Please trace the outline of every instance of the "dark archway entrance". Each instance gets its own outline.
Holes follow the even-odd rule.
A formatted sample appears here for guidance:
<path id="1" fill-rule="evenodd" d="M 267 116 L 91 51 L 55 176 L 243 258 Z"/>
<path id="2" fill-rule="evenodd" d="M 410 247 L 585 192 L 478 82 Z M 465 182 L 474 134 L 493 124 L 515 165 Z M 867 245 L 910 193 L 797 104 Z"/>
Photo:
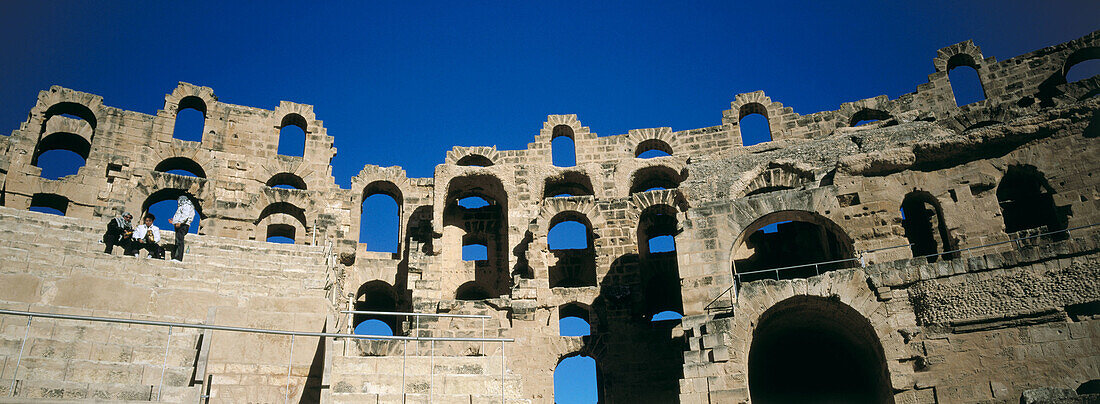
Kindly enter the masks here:
<path id="1" fill-rule="evenodd" d="M 749 354 L 749 391 L 753 403 L 894 403 L 882 347 L 868 320 L 852 308 L 837 300 L 811 296 L 798 296 L 779 302 L 762 315 L 754 332 Z"/>

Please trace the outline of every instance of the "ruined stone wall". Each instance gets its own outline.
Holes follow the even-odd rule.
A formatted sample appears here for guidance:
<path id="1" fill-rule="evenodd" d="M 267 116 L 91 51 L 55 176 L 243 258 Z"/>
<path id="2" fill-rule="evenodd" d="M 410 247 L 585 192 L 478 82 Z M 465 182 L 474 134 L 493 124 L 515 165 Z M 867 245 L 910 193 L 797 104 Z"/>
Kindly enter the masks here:
<path id="1" fill-rule="evenodd" d="M 416 399 L 479 400 L 492 388 L 519 402 L 552 402 L 554 366 L 571 355 L 595 357 L 603 402 L 739 402 L 751 399 L 749 359 L 761 323 L 785 328 L 792 317 L 823 327 L 839 324 L 865 330 L 848 336 L 873 349 L 885 386 L 877 400 L 902 402 L 1015 401 L 1027 387 L 1069 387 L 1097 378 L 1095 236 L 1100 218 L 1098 123 L 1100 76 L 1067 84 L 1064 74 L 1075 63 L 1098 56 L 1100 31 L 1072 41 L 999 62 L 968 41 L 938 50 L 928 82 L 893 100 L 883 96 L 842 104 L 837 110 L 801 115 L 760 92 L 736 95 L 716 126 L 678 131 L 667 128 L 636 129 L 620 135 L 598 137 L 574 115 L 550 115 L 524 150 L 497 150 L 494 146 L 453 147 L 430 178 L 409 178 L 403 168 L 366 165 L 345 190 L 335 185 L 329 164 L 336 148 L 310 106 L 286 102 L 271 110 L 220 103 L 209 88 L 181 83 L 155 117 L 105 106 L 100 97 L 58 87 L 42 92 L 26 123 L 0 142 L 4 206 L 26 210 L 34 194 L 57 194 L 69 200 L 67 216 L 99 222 L 123 209 L 134 211 L 168 193 L 193 195 L 200 203 L 203 236 L 263 240 L 267 225 L 293 225 L 299 244 L 331 245 L 340 263 L 332 277 L 329 307 L 300 312 L 309 328 L 329 323 L 317 317 L 333 314 L 330 330 L 347 331 L 359 320 L 334 313 L 348 308 L 490 315 L 487 321 L 393 319 L 397 334 L 425 336 L 503 336 L 517 339 L 506 348 L 453 344 L 338 343 L 324 352 L 326 399 L 400 401 L 403 393 Z M 806 223 L 820 238 L 795 240 L 837 261 L 774 273 L 753 273 L 745 269 L 779 267 L 762 256 L 797 259 L 807 252 L 772 250 L 756 233 L 769 223 L 788 221 Z M 394 198 L 399 208 L 399 252 L 376 252 L 358 240 L 362 200 L 378 193 Z M 1050 221 L 1018 231 L 1006 218 L 1001 186 L 1016 174 L 1038 178 L 1041 195 L 1050 199 Z M 75 176 L 46 181 L 31 161 L 43 138 L 68 133 L 89 143 L 87 163 Z M 957 107 L 947 72 L 961 65 L 977 70 L 986 100 Z M 562 220 L 575 220 L 588 226 L 588 249 L 550 251 L 548 231 Z M 171 138 L 177 109 L 201 103 L 207 117 L 201 143 Z M 278 130 L 289 118 L 303 125 L 307 136 L 304 157 L 277 156 Z M 923 258 L 903 206 L 920 206 L 930 212 L 932 257 Z M 743 147 L 738 121 L 752 112 L 768 118 L 772 141 Z M 554 167 L 551 142 L 561 135 L 575 140 L 576 166 Z M 198 164 L 207 175 L 197 179 L 159 172 L 158 164 L 181 157 Z M 558 318 L 579 313 L 592 325 L 590 337 L 561 337 Z M 432 396 L 436 357 L 443 367 L 469 376 L 452 378 L 446 398 Z M 489 261 L 463 261 L 460 247 L 474 238 L 489 245 Z M 409 349 L 416 368 L 410 382 L 392 377 L 394 362 Z M 649 253 L 647 235 L 675 235 L 674 253 Z M 234 358 L 220 370 L 244 382 L 248 359 Z M 280 174 L 299 178 L 305 189 L 289 190 L 268 186 Z M 491 202 L 487 208 L 461 209 L 456 201 L 473 195 Z M 661 310 L 684 314 L 683 322 L 651 322 Z M 1071 231 L 1015 243 L 1011 239 L 1067 228 Z M 664 150 L 668 157 L 637 158 L 644 150 Z M 263 323 L 263 315 L 222 316 Z M 251 390 L 240 388 L 224 397 L 248 397 Z M 504 381 L 498 374 L 500 359 L 506 360 Z"/>

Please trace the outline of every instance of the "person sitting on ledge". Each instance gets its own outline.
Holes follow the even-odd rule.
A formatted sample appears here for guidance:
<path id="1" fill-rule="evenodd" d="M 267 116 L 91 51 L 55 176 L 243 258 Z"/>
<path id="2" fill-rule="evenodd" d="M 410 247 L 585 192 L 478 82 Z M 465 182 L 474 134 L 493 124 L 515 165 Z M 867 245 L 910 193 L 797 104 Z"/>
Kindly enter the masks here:
<path id="1" fill-rule="evenodd" d="M 106 231 L 103 237 L 103 242 L 106 246 L 104 252 L 108 254 L 112 253 L 114 246 L 119 245 L 126 251 L 131 243 L 131 237 L 133 232 L 133 228 L 131 222 L 132 218 L 132 214 L 125 211 L 122 215 L 115 218 L 108 222 Z"/>
<path id="2" fill-rule="evenodd" d="M 143 217 L 143 223 L 134 229 L 131 246 L 127 249 L 126 255 L 135 256 L 140 249 L 146 249 L 149 253 L 150 257 L 160 259 L 164 259 L 164 248 L 159 244 L 160 240 L 160 229 L 153 224 L 155 217 L 152 213 L 146 213 Z"/>

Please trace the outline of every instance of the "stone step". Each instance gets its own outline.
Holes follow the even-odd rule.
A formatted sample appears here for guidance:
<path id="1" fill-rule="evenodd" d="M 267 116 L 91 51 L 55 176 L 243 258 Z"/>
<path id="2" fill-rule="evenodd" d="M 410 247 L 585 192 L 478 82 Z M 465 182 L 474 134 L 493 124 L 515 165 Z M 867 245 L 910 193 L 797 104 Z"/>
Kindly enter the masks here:
<path id="1" fill-rule="evenodd" d="M 157 398 L 158 388 L 156 384 L 140 384 L 136 385 L 109 383 L 91 383 L 48 380 L 44 381 L 19 379 L 16 385 L 16 394 L 14 398 L 8 399 L 12 382 L 10 378 L 0 379 L 0 397 L 5 397 L 4 402 L 32 402 L 36 403 L 49 402 L 114 402 L 153 401 Z M 197 402 L 201 386 L 165 386 L 159 389 L 161 402 Z"/>
<path id="2" fill-rule="evenodd" d="M 357 403 L 406 404 L 500 404 L 502 399 L 499 395 L 438 394 L 421 394 L 411 393 L 403 394 L 345 393 L 333 392 L 332 397 L 334 403 Z M 503 403 L 508 404 L 530 404 L 532 400 L 526 399 L 510 398 L 505 395 Z"/>

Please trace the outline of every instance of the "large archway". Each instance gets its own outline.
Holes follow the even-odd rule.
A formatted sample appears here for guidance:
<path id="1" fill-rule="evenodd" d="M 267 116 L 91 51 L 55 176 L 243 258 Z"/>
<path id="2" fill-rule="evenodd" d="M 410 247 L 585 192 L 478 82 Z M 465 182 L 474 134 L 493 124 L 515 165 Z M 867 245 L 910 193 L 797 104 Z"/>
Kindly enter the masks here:
<path id="1" fill-rule="evenodd" d="M 753 403 L 894 403 L 889 375 L 881 344 L 868 320 L 853 308 L 836 299 L 813 296 L 796 296 L 777 303 L 760 316 L 754 332 L 749 352 L 748 367 L 749 394 Z"/>
<path id="2" fill-rule="evenodd" d="M 814 212 L 795 210 L 788 210 L 770 213 L 757 219 L 747 226 L 738 238 L 733 249 L 733 271 L 742 282 L 768 278 L 790 279 L 811 277 L 827 271 L 850 267 L 856 265 L 853 241 L 844 230 L 831 220 Z"/>

